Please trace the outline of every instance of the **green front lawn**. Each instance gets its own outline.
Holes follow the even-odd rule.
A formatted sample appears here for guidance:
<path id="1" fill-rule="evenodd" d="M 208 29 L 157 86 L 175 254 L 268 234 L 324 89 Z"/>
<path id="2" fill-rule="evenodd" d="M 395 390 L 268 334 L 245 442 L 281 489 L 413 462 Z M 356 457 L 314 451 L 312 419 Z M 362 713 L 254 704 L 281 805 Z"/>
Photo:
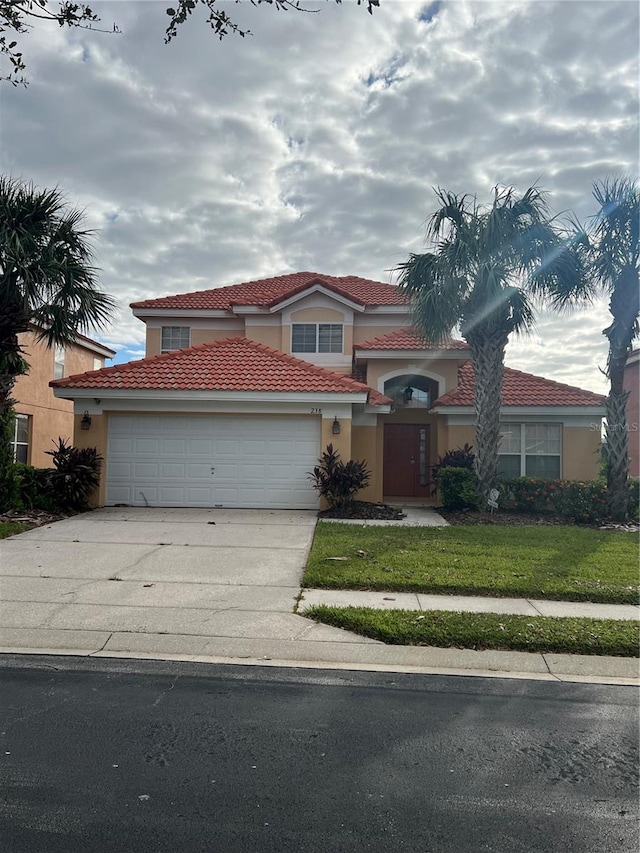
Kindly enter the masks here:
<path id="1" fill-rule="evenodd" d="M 29 525 L 25 524 L 10 522 L 0 522 L 0 539 L 8 537 L 25 531 L 29 529 Z"/>
<path id="2" fill-rule="evenodd" d="M 638 603 L 639 555 L 637 534 L 564 526 L 455 526 L 439 528 L 397 527 L 368 527 L 320 522 L 317 528 L 304 580 L 304 586 L 320 588 L 407 591 L 442 594 L 462 594 L 618 603 Z"/>
<path id="3" fill-rule="evenodd" d="M 362 607 L 330 607 L 322 605 L 308 608 L 303 615 L 323 623 L 351 631 L 389 644 L 481 649 L 513 650 L 544 653 L 561 653 L 639 657 L 640 625 L 633 621 L 572 618 L 529 617 L 487 613 L 457 613 L 441 611 L 426 611 L 380 610 Z"/>

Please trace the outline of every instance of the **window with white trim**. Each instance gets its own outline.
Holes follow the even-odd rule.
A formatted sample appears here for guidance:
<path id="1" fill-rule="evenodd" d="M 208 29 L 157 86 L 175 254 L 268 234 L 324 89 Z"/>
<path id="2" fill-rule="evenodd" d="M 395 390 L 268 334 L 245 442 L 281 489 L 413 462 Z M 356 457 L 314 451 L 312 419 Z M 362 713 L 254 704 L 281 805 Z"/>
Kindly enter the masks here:
<path id="1" fill-rule="evenodd" d="M 164 353 L 174 350 L 188 348 L 190 345 L 190 327 L 172 326 L 163 326 L 161 329 L 161 352 Z"/>
<path id="2" fill-rule="evenodd" d="M 59 379 L 64 377 L 65 363 L 65 351 L 64 347 L 56 346 L 54 354 L 54 379 Z"/>
<path id="3" fill-rule="evenodd" d="M 327 323 L 294 323 L 292 326 L 291 353 L 343 353 L 343 324 Z"/>
<path id="4" fill-rule="evenodd" d="M 103 365 L 103 359 L 94 357 L 93 360 L 93 369 L 94 371 L 102 369 Z"/>
<path id="5" fill-rule="evenodd" d="M 501 440 L 499 450 L 498 472 L 500 476 L 508 477 L 529 476 L 554 479 L 561 476 L 562 425 L 538 423 L 529 424 L 505 423 L 500 426 Z"/>
<path id="6" fill-rule="evenodd" d="M 16 414 L 14 420 L 13 433 L 11 443 L 14 461 L 24 463 L 28 463 L 29 455 L 30 424 L 30 416 L 22 414 Z"/>

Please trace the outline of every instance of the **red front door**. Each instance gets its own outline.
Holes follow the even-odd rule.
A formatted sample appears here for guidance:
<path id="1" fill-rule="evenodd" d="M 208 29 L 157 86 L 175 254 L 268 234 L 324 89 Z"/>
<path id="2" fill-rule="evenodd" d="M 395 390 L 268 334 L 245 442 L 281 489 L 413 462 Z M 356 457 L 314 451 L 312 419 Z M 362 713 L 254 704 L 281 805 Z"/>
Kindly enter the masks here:
<path id="1" fill-rule="evenodd" d="M 384 424 L 384 451 L 383 488 L 385 496 L 406 497 L 422 497 L 426 498 L 430 496 L 429 437 L 429 426 L 418 424 Z"/>

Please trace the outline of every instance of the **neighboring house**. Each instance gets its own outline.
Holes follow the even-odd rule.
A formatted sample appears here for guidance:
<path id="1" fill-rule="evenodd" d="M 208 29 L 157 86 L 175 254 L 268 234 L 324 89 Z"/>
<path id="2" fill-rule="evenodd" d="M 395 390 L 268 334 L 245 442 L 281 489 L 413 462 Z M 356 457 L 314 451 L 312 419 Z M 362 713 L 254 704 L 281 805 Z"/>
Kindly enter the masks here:
<path id="1" fill-rule="evenodd" d="M 74 440 L 74 404 L 55 395 L 49 384 L 51 380 L 82 372 L 104 368 L 106 358 L 111 358 L 116 354 L 113 350 L 79 334 L 77 342 L 62 348 L 56 347 L 48 348 L 45 343 L 36 341 L 37 329 L 33 329 L 18 335 L 18 339 L 30 368 L 28 373 L 18 377 L 11 395 L 17 402 L 14 408 L 16 413 L 13 437 L 14 459 L 39 467 L 52 467 L 52 459 L 45 452 L 54 449 L 54 443 L 60 437 L 66 440 Z"/>
<path id="2" fill-rule="evenodd" d="M 359 495 L 367 500 L 431 498 L 431 467 L 440 453 L 474 440 L 473 380 L 467 344 L 453 339 L 439 349 L 421 340 L 411 329 L 409 305 L 396 286 L 355 277 L 335 277 L 304 272 L 243 284 L 133 303 L 133 313 L 147 325 L 146 359 L 52 382 L 57 396 L 75 401 L 77 422 L 86 409 L 92 419 L 91 431 L 76 432 L 76 442 L 96 445 L 107 461 L 98 503 L 142 505 L 317 508 L 317 499 L 308 477 L 322 450 L 332 442 L 345 460 L 365 458 L 372 473 L 370 485 Z M 516 371 L 506 370 L 501 464 L 505 473 L 587 478 L 596 476 L 603 404 L 602 396 Z"/>
<path id="3" fill-rule="evenodd" d="M 640 477 L 640 349 L 634 349 L 628 357 L 624 374 L 624 389 L 629 392 L 626 415 L 628 435 L 628 443 L 630 463 L 629 474 L 634 477 Z"/>

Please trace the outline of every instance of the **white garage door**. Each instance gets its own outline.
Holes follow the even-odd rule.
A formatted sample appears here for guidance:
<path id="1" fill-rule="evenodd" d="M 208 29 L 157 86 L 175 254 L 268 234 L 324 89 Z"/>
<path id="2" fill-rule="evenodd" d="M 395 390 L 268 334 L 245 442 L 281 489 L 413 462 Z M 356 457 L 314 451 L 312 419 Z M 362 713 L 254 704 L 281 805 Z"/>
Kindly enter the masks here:
<path id="1" fill-rule="evenodd" d="M 121 503 L 137 506 L 279 508 L 317 508 L 317 494 L 308 479 L 308 473 L 316 463 L 320 447 L 320 418 L 253 416 L 249 417 L 194 415 L 113 415 L 109 417 L 108 427 L 106 504 L 111 505 Z"/>

